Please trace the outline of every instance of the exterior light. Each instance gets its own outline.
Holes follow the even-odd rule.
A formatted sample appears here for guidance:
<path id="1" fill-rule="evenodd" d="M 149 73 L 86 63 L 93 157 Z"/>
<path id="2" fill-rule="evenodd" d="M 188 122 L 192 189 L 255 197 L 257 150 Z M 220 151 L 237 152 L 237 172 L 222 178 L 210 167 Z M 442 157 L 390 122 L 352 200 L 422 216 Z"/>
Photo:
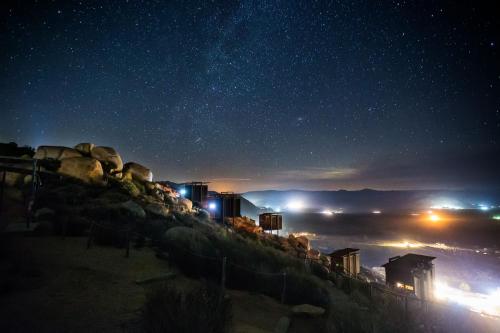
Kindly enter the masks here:
<path id="1" fill-rule="evenodd" d="M 214 202 L 210 202 L 208 206 L 209 210 L 214 211 L 216 208 L 216 203 Z"/>
<path id="2" fill-rule="evenodd" d="M 185 188 L 181 188 L 183 189 L 180 189 L 180 194 L 183 196 L 185 196 L 187 192 Z"/>

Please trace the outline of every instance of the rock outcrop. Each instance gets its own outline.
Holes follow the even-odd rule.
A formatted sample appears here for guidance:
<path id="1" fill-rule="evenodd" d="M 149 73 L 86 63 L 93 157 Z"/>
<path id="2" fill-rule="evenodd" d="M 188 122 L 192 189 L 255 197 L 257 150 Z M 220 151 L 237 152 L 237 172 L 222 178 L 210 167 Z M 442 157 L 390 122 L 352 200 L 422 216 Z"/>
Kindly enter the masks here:
<path id="1" fill-rule="evenodd" d="M 146 218 L 146 213 L 142 207 L 138 204 L 132 200 L 127 201 L 120 204 L 120 207 L 126 210 L 130 213 L 130 215 L 137 218 L 142 219 Z"/>
<path id="2" fill-rule="evenodd" d="M 57 171 L 61 174 L 67 176 L 75 178 L 87 183 L 93 183 L 97 184 L 102 182 L 104 173 L 100 162 L 94 158 L 78 156 L 78 157 L 65 158 L 61 160 L 61 165 Z"/>
<path id="3" fill-rule="evenodd" d="M 82 154 L 86 156 L 90 156 L 91 154 L 92 149 L 96 146 L 95 145 L 91 143 L 78 143 L 74 148 Z"/>
<path id="4" fill-rule="evenodd" d="M 257 234 L 262 233 L 262 228 L 256 225 L 255 221 L 245 216 L 244 217 L 226 218 L 226 222 L 228 225 L 232 225 L 235 230 L 239 231 L 243 231 L 249 233 L 255 233 Z"/>
<path id="5" fill-rule="evenodd" d="M 182 206 L 186 211 L 191 211 L 193 206 L 193 205 L 192 201 L 186 198 L 184 198 L 180 197 L 179 199 L 178 197 L 178 204 Z"/>
<path id="6" fill-rule="evenodd" d="M 121 157 L 118 153 L 114 148 L 101 146 L 96 146 L 91 151 L 91 157 L 96 159 L 101 162 L 104 169 L 108 172 L 113 174 L 121 172 L 123 168 L 123 163 Z"/>
<path id="7" fill-rule="evenodd" d="M 155 203 L 151 203 L 146 205 L 145 210 L 148 214 L 159 217 L 167 217 L 169 214 L 168 208 L 163 205 L 164 204 Z"/>
<path id="8" fill-rule="evenodd" d="M 62 160 L 67 158 L 78 157 L 82 157 L 82 154 L 78 150 L 66 147 L 58 146 L 39 146 L 37 149 L 35 154 L 32 158 L 39 159 L 49 159 Z"/>
<path id="9" fill-rule="evenodd" d="M 122 177 L 123 179 L 132 180 L 132 179 L 144 182 L 152 182 L 153 176 L 151 170 L 144 166 L 134 162 L 127 162 L 123 167 Z"/>

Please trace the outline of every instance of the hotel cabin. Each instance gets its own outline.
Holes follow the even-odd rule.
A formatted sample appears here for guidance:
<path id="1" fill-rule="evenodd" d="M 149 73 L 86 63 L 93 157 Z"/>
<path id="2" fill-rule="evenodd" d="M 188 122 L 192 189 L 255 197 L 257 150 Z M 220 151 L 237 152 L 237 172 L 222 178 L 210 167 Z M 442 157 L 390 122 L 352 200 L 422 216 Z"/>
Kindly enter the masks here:
<path id="1" fill-rule="evenodd" d="M 215 208 L 212 213 L 211 217 L 219 222 L 223 222 L 225 218 L 230 218 L 241 217 L 241 199 L 240 195 L 232 192 L 222 192 L 217 194 L 213 197 L 208 199 L 211 203 L 215 203 Z"/>
<path id="2" fill-rule="evenodd" d="M 181 188 L 185 190 L 185 194 L 182 196 L 192 201 L 194 206 L 202 208 L 207 208 L 208 184 L 209 183 L 203 182 L 198 182 L 192 181 L 194 182 L 184 183 Z"/>
<path id="3" fill-rule="evenodd" d="M 331 259 L 331 271 L 340 271 L 350 276 L 357 276 L 360 272 L 360 256 L 359 249 L 349 248 L 338 250 L 333 252 L 329 255 Z"/>
<path id="4" fill-rule="evenodd" d="M 281 230 L 283 225 L 282 222 L 282 216 L 281 214 L 273 213 L 263 213 L 259 215 L 259 226 L 265 231 L 270 231 L 277 230 L 277 231 Z"/>
<path id="5" fill-rule="evenodd" d="M 433 299 L 434 271 L 434 265 L 432 262 L 436 257 L 414 254 L 405 254 L 407 255 L 389 258 L 389 262 L 383 265 L 386 273 L 386 285 L 406 292 L 415 294 L 416 297 L 422 299 Z"/>

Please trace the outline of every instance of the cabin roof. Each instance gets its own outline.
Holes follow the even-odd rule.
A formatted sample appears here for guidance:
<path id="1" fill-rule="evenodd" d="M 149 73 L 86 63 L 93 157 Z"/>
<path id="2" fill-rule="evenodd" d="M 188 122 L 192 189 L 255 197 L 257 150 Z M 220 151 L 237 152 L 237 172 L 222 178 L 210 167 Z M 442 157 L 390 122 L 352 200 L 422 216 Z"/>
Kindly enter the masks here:
<path id="1" fill-rule="evenodd" d="M 428 264 L 433 260 L 437 258 L 435 257 L 410 253 L 403 256 L 399 256 L 391 258 L 390 258 L 388 263 L 381 265 L 384 267 L 404 266 L 415 267 L 419 265 L 420 264 Z"/>
<path id="2" fill-rule="evenodd" d="M 331 253 L 329 256 L 334 257 L 342 257 L 359 251 L 359 249 L 351 248 L 345 248 L 343 249 L 337 250 Z"/>
<path id="3" fill-rule="evenodd" d="M 258 215 L 260 216 L 279 216 L 283 215 L 279 213 L 274 213 L 266 212 L 268 213 L 262 213 Z"/>

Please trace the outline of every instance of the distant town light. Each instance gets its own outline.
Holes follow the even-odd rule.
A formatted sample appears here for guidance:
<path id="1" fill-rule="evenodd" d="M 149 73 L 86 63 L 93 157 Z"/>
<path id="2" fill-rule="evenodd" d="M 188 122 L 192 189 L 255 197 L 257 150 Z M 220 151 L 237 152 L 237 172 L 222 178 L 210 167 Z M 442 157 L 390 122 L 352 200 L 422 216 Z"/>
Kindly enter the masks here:
<path id="1" fill-rule="evenodd" d="M 430 214 L 430 215 L 429 219 L 433 222 L 436 222 L 440 220 L 440 217 L 438 215 L 434 214 Z"/>
<path id="2" fill-rule="evenodd" d="M 325 215 L 329 216 L 333 215 L 333 211 L 329 210 L 323 210 L 321 213 Z"/>
<path id="3" fill-rule="evenodd" d="M 493 290 L 488 294 L 479 293 L 452 287 L 448 285 L 444 282 L 439 281 L 435 283 L 434 294 L 437 300 L 459 304 L 467 307 L 472 311 L 487 315 L 500 316 L 500 288 Z"/>
<path id="4" fill-rule="evenodd" d="M 213 210 L 212 211 L 216 209 L 216 203 L 214 202 L 210 202 L 208 206 L 209 210 Z"/>
<path id="5" fill-rule="evenodd" d="M 304 204 L 303 202 L 298 200 L 293 200 L 295 201 L 292 201 L 287 204 L 287 208 L 292 211 L 296 211 L 296 212 L 300 211 L 304 209 Z"/>
<path id="6" fill-rule="evenodd" d="M 484 211 L 488 211 L 490 208 L 489 206 L 482 204 L 480 205 L 479 206 L 480 210 Z"/>
<path id="7" fill-rule="evenodd" d="M 379 210 L 373 210 L 372 213 L 375 214 L 381 214 L 381 211 Z"/>

